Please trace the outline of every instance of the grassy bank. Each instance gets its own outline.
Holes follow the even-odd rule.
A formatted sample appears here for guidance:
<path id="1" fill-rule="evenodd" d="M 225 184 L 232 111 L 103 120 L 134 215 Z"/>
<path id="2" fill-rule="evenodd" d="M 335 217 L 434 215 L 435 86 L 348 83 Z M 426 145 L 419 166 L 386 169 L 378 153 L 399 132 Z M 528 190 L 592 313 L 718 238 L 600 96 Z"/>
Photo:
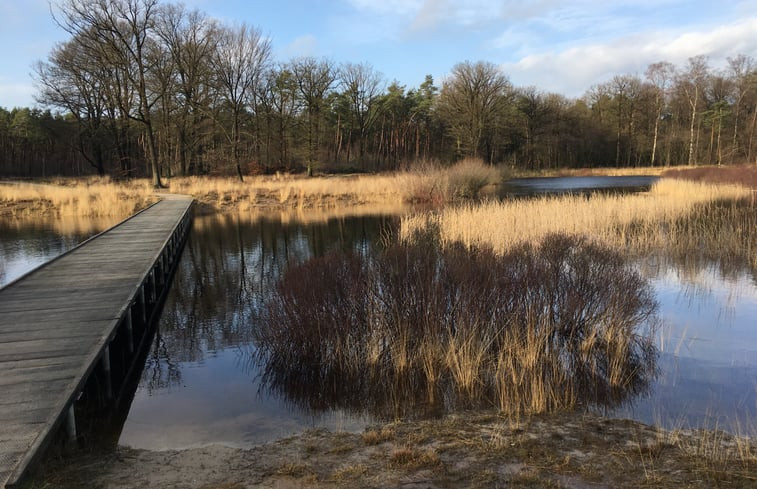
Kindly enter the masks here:
<path id="1" fill-rule="evenodd" d="M 170 181 L 170 191 L 191 195 L 201 203 L 215 209 L 237 209 L 244 211 L 259 209 L 337 209 L 347 207 L 418 204 L 439 204 L 478 197 L 504 178 L 500 171 L 477 160 L 467 159 L 447 168 L 429 165 L 411 171 L 386 174 L 366 174 L 322 176 L 311 178 L 300 175 L 283 175 L 248 177 L 243 183 L 236 179 L 210 179 L 203 177 L 175 178 Z"/>
<path id="2" fill-rule="evenodd" d="M 492 190 L 494 185 L 503 179 L 502 172 L 477 160 L 464 160 L 448 168 L 428 166 L 411 171 L 386 174 L 335 175 L 310 178 L 300 175 L 280 175 L 247 177 L 243 183 L 235 178 L 191 177 L 166 179 L 167 192 L 191 195 L 205 208 L 212 211 L 284 211 L 335 210 L 364 207 L 383 207 L 395 208 L 412 204 L 438 204 L 476 198 Z M 21 218 L 43 215 L 116 216 L 123 217 L 157 199 L 147 180 L 135 180 L 127 182 L 113 182 L 107 179 L 63 179 L 40 183 L 17 183 L 0 185 L 0 216 Z"/>
<path id="3" fill-rule="evenodd" d="M 643 166 L 641 167 L 625 167 L 585 168 L 550 168 L 535 170 L 513 168 L 508 170 L 510 178 L 556 177 L 573 177 L 596 176 L 662 176 L 670 167 L 654 166 Z"/>

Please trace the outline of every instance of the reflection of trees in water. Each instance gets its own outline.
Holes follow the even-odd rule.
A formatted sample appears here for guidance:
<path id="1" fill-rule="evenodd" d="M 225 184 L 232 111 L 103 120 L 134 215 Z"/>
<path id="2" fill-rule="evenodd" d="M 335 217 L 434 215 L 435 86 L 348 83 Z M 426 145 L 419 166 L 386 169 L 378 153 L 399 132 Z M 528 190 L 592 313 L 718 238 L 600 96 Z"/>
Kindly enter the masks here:
<path id="1" fill-rule="evenodd" d="M 145 366 L 143 371 L 141 383 L 147 390 L 152 395 L 153 391 L 165 389 L 181 384 L 181 372 L 179 367 L 170 355 L 163 337 L 157 330 L 152 347 L 145 361 Z"/>
<path id="2" fill-rule="evenodd" d="M 340 218 L 317 224 L 285 224 L 275 219 L 250 219 L 239 215 L 196 216 L 191 235 L 179 265 L 159 323 L 158 330 L 141 382 L 154 390 L 181 383 L 180 365 L 184 362 L 200 362 L 211 352 L 250 343 L 259 312 L 267 295 L 287 267 L 334 249 L 349 249 L 361 251 L 378 243 L 384 229 L 395 225 L 395 219 L 387 217 Z M 250 369 L 247 359 L 239 364 L 239 368 Z"/>

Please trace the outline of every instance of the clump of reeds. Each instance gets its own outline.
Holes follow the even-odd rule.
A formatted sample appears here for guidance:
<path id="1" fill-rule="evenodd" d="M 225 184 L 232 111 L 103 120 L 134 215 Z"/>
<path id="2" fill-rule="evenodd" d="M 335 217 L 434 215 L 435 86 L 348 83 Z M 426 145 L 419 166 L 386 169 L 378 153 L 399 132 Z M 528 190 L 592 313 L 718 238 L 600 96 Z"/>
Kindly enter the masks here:
<path id="1" fill-rule="evenodd" d="M 0 204 L 16 207 L 9 213 L 16 217 L 24 217 L 46 213 L 62 216 L 101 217 L 126 217 L 157 200 L 147 180 L 136 180 L 128 182 L 113 182 L 106 178 L 94 178 L 86 180 L 68 180 L 65 185 L 60 185 L 25 183 L 0 185 Z"/>
<path id="2" fill-rule="evenodd" d="M 466 158 L 448 167 L 443 167 L 436 164 L 426 164 L 417 166 L 412 172 L 417 177 L 410 183 L 414 184 L 407 193 L 407 200 L 417 203 L 426 203 L 438 205 L 450 202 L 479 199 L 483 194 L 485 190 L 499 183 L 504 179 L 503 170 L 488 164 L 477 158 Z"/>
<path id="3" fill-rule="evenodd" d="M 743 187 L 706 184 L 688 181 L 664 179 L 654 184 L 650 192 L 627 195 L 615 195 L 599 194 L 588 196 L 567 195 L 504 201 L 444 208 L 436 212 L 411 215 L 402 219 L 401 236 L 407 237 L 426 227 L 438 228 L 444 245 L 459 242 L 468 247 L 490 246 L 498 253 L 504 253 L 522 243 L 536 242 L 553 233 L 587 237 L 619 249 L 648 248 L 658 241 L 665 228 L 659 223 L 670 223 L 689 215 L 698 206 L 726 200 L 751 199 L 751 192 Z"/>
<path id="4" fill-rule="evenodd" d="M 337 406 L 392 417 L 422 404 L 433 410 L 453 402 L 459 406 L 494 404 L 509 415 L 569 409 L 578 404 L 613 406 L 645 388 L 655 371 L 655 351 L 649 338 L 639 328 L 654 321 L 656 306 L 648 283 L 615 252 L 578 238 L 550 234 L 538 244 L 524 244 L 500 255 L 485 247 L 440 246 L 436 234 L 432 231 L 416 235 L 411 243 L 397 243 L 374 255 L 360 256 L 353 253 L 332 253 L 287 270 L 267 305 L 257 333 L 259 351 L 266 361 L 265 382 L 297 403 L 315 409 Z"/>

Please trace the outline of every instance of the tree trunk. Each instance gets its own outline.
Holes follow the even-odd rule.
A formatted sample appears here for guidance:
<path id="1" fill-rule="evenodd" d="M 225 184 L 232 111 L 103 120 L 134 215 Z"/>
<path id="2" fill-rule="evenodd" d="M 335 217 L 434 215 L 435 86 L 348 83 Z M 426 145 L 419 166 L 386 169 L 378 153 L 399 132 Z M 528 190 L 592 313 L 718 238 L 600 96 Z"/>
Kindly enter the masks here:
<path id="1" fill-rule="evenodd" d="M 695 127 L 696 115 L 697 113 L 696 108 L 698 101 L 698 88 L 695 88 L 695 95 L 693 103 L 690 100 L 690 104 L 692 108 L 690 130 L 689 152 L 688 157 L 688 165 L 693 167 L 694 163 L 694 153 L 695 131 Z"/>
<path id="2" fill-rule="evenodd" d="M 653 144 L 650 162 L 650 166 L 655 166 L 656 151 L 657 147 L 659 128 L 659 123 L 661 116 L 662 109 L 659 100 L 659 94 L 656 103 L 657 107 L 656 116 L 654 127 Z"/>

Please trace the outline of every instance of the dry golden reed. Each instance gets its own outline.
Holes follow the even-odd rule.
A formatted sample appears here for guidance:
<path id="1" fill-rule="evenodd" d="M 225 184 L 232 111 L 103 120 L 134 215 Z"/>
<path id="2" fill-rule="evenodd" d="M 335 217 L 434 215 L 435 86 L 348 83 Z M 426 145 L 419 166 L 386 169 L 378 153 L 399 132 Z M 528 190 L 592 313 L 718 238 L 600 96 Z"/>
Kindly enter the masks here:
<path id="1" fill-rule="evenodd" d="M 593 195 L 589 197 L 580 195 L 550 196 L 539 198 L 463 205 L 458 207 L 448 207 L 434 212 L 405 216 L 402 221 L 401 237 L 408 238 L 419 230 L 431 227 L 439 229 L 443 245 L 459 241 L 468 247 L 491 246 L 497 253 L 503 253 L 521 243 L 538 242 L 548 235 L 555 233 L 585 237 L 615 246 L 648 246 L 642 241 L 656 237 L 631 231 L 644 223 L 672 222 L 688 214 L 697 206 L 719 201 L 750 198 L 751 191 L 740 186 L 715 185 L 679 180 L 663 179 L 654 184 L 650 192 L 627 195 Z"/>
<path id="2" fill-rule="evenodd" d="M 170 179 L 170 191 L 190 195 L 199 201 L 220 209 L 235 208 L 244 211 L 265 208 L 312 209 L 332 209 L 368 205 L 403 206 L 409 203 L 442 203 L 462 199 L 478 198 L 483 189 L 502 180 L 502 175 L 499 170 L 476 159 L 465 159 L 447 168 L 436 166 L 419 167 L 411 171 L 381 174 L 320 176 L 311 178 L 300 175 L 282 175 L 247 177 L 243 182 L 233 178 L 188 177 Z"/>
<path id="3" fill-rule="evenodd" d="M 123 218 L 158 200 L 147 180 L 135 180 L 128 183 L 115 183 L 106 178 L 93 178 L 85 180 L 69 180 L 62 185 L 24 183 L 0 185 L 0 203 L 11 209 L 8 213 L 13 217 L 19 218 L 37 216 L 44 214 L 55 214 L 59 216 L 98 217 L 114 217 Z"/>
<path id="4" fill-rule="evenodd" d="M 307 178 L 299 176 L 286 175 L 247 177 L 244 182 L 230 178 L 213 178 L 197 177 L 175 178 L 170 181 L 170 192 L 192 195 L 199 201 L 218 208 L 233 207 L 243 211 L 259 208 L 284 207 L 293 209 L 328 208 L 370 204 L 394 204 L 406 202 L 409 198 L 408 194 L 422 176 L 414 173 L 396 173 L 384 175 L 354 175 Z"/>

